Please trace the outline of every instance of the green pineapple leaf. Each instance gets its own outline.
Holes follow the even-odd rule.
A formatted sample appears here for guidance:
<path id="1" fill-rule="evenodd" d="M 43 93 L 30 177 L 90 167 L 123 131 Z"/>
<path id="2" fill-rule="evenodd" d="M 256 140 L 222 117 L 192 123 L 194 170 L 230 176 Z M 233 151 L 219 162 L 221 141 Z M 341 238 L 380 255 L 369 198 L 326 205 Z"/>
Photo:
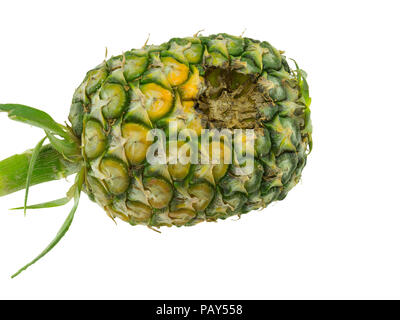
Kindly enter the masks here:
<path id="1" fill-rule="evenodd" d="M 46 138 L 46 137 L 42 139 L 41 139 L 34 149 L 30 160 L 27 174 L 25 191 L 24 206 L 24 215 L 26 215 L 27 204 L 29 189 L 33 172 L 34 167 L 40 151 L 43 144 Z"/>
<path id="2" fill-rule="evenodd" d="M 29 209 L 41 209 L 57 207 L 65 205 L 74 197 L 74 194 L 76 186 L 75 183 L 68 191 L 66 197 L 65 197 L 47 202 L 42 203 L 28 206 L 25 208 Z M 24 207 L 18 207 L 14 208 L 9 209 L 11 210 L 19 210 L 24 209 Z"/>
<path id="3" fill-rule="evenodd" d="M 42 129 L 47 130 L 53 133 L 61 136 L 68 139 L 69 137 L 67 133 L 63 128 L 63 126 L 54 121 L 52 117 L 45 112 L 34 108 L 23 105 L 17 104 L 0 104 L 0 111 L 7 112 L 10 119 L 28 124 Z"/>
<path id="4" fill-rule="evenodd" d="M 44 250 L 34 259 L 19 270 L 10 277 L 14 278 L 22 272 L 35 263 L 43 257 L 57 245 L 59 241 L 63 238 L 72 223 L 75 213 L 79 204 L 80 196 L 81 191 L 84 178 L 84 169 L 80 169 L 82 170 L 77 174 L 74 186 L 74 204 L 70 212 L 65 221 L 58 232 L 56 236 Z"/>
<path id="5" fill-rule="evenodd" d="M 40 110 L 23 105 L 17 104 L 0 104 L 0 111 L 7 112 L 10 119 L 28 124 L 43 129 L 46 133 L 47 137 L 56 150 L 61 154 L 67 157 L 70 156 L 79 157 L 80 152 L 78 144 L 67 130 L 60 124 L 54 121 L 50 115 Z M 64 139 L 56 139 L 55 134 L 63 138 Z"/>
<path id="6" fill-rule="evenodd" d="M 54 149 L 56 150 L 65 157 L 69 158 L 80 157 L 80 151 L 79 147 L 77 143 L 68 139 L 58 139 L 53 133 L 48 130 L 45 130 L 46 135 Z M 72 160 L 74 159 L 69 159 Z"/>
<path id="7" fill-rule="evenodd" d="M 305 101 L 307 107 L 309 107 L 311 103 L 311 99 L 309 95 L 309 88 L 308 84 L 306 80 L 307 76 L 307 74 L 304 70 L 300 69 L 297 63 L 294 59 L 290 59 L 296 64 L 297 78 L 299 85 L 301 93 Z"/>
<path id="8" fill-rule="evenodd" d="M 26 209 L 39 209 L 52 208 L 62 206 L 67 204 L 71 199 L 70 197 L 66 197 L 58 199 L 43 203 L 27 206 L 26 207 Z M 21 210 L 25 208 L 25 207 L 18 207 L 14 208 L 9 209 L 11 210 Z"/>
<path id="9" fill-rule="evenodd" d="M 310 108 L 309 108 L 311 104 L 311 98 L 309 95 L 309 88 L 308 84 L 306 80 L 307 74 L 304 70 L 300 69 L 297 63 L 294 59 L 290 59 L 296 64 L 297 78 L 299 85 L 301 94 L 304 99 L 305 104 L 306 106 L 304 114 L 305 116 L 305 122 L 304 126 L 303 133 L 307 135 L 309 144 L 309 149 L 308 154 L 312 151 L 313 146 L 312 133 L 311 113 Z"/>

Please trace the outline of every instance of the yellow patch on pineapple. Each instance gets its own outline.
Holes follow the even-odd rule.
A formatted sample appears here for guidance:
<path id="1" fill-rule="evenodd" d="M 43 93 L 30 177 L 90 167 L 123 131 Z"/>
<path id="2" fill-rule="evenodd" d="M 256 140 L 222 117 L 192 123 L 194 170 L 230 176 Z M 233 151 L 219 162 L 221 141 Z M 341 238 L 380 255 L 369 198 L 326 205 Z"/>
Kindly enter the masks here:
<path id="1" fill-rule="evenodd" d="M 244 133 L 240 135 L 235 136 L 234 144 L 235 148 L 235 152 L 239 153 L 243 155 L 245 154 L 249 156 L 250 155 L 255 154 L 254 146 L 255 138 L 255 137 L 248 136 Z"/>
<path id="2" fill-rule="evenodd" d="M 189 122 L 187 126 L 187 128 L 192 130 L 198 135 L 196 136 L 201 136 L 201 131 L 203 128 L 201 123 L 201 119 L 199 118 L 195 118 Z"/>
<path id="3" fill-rule="evenodd" d="M 193 68 L 193 72 L 189 78 L 186 82 L 179 86 L 179 91 L 183 100 L 193 100 L 197 98 L 201 87 L 204 81 L 204 80 L 201 76 L 200 78 L 199 72 L 197 68 Z"/>
<path id="4" fill-rule="evenodd" d="M 149 191 L 148 196 L 148 200 L 151 206 L 156 209 L 161 209 L 167 207 L 173 196 L 173 191 L 171 185 L 167 182 L 165 180 L 153 177 L 144 179 L 144 185 L 145 189 Z"/>
<path id="5" fill-rule="evenodd" d="M 195 102 L 193 101 L 182 101 L 183 112 L 184 111 L 186 113 L 192 113 L 194 110 Z"/>
<path id="6" fill-rule="evenodd" d="M 216 141 L 212 141 L 209 146 L 209 150 L 210 156 L 212 160 L 219 163 L 214 164 L 212 171 L 215 181 L 219 181 L 225 175 L 227 171 L 232 158 L 231 149 L 222 142 Z"/>
<path id="7" fill-rule="evenodd" d="M 188 175 L 191 165 L 189 159 L 188 163 L 182 163 L 179 159 L 181 158 L 182 152 L 185 152 L 186 157 L 190 158 L 190 151 L 188 148 L 184 148 L 185 142 L 181 141 L 177 141 L 176 143 L 172 143 L 168 144 L 167 152 L 167 156 L 170 162 L 177 162 L 168 164 L 168 169 L 171 176 L 174 180 L 182 180 Z"/>
<path id="8" fill-rule="evenodd" d="M 118 161 L 111 158 L 104 158 L 100 163 L 100 170 L 106 177 L 104 181 L 108 189 L 112 194 L 117 195 L 124 193 L 128 189 L 129 185 L 129 177 L 125 167 L 122 163 Z"/>
<path id="9" fill-rule="evenodd" d="M 141 90 L 144 95 L 146 99 L 146 103 L 145 103 L 147 111 L 149 116 L 152 121 L 157 120 L 161 118 L 170 111 L 173 103 L 173 96 L 172 92 L 164 88 L 157 84 L 153 83 L 148 83 L 141 86 Z"/>
<path id="10" fill-rule="evenodd" d="M 164 66 L 164 72 L 167 78 L 167 79 L 171 86 L 177 86 L 183 83 L 187 80 L 189 73 L 189 69 L 186 65 L 179 62 L 173 58 L 171 57 L 163 57 L 161 60 Z"/>
<path id="11" fill-rule="evenodd" d="M 147 136 L 149 129 L 140 124 L 132 123 L 125 123 L 122 128 L 122 135 L 127 141 L 125 145 L 125 152 L 128 159 L 131 164 L 136 165 L 140 164 L 145 160 L 148 147 L 152 144 L 152 141 L 147 141 Z"/>

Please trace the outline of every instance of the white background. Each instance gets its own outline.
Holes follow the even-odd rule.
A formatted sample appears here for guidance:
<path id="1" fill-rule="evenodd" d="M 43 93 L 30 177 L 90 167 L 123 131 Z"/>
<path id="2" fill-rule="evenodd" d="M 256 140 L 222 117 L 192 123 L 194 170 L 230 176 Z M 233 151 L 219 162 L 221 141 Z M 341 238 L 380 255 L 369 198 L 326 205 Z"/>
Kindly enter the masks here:
<path id="1" fill-rule="evenodd" d="M 200 299 L 361 298 L 400 298 L 400 219 L 399 128 L 400 120 L 399 87 L 400 79 L 399 2 L 395 1 L 190 1 L 6 1 L 0 3 L 0 101 L 20 103 L 43 109 L 60 122 L 66 121 L 72 95 L 87 71 L 103 60 L 106 45 L 110 56 L 142 46 L 150 32 L 150 43 L 159 44 L 173 37 L 190 36 L 202 29 L 204 35 L 221 32 L 239 35 L 246 29 L 245 36 L 268 41 L 294 59 L 309 73 L 315 146 L 304 171 L 302 181 L 284 201 L 275 203 L 261 212 L 254 212 L 236 220 L 207 223 L 188 228 L 165 228 L 158 234 L 144 227 L 133 227 L 122 222 L 116 226 L 101 209 L 84 195 L 70 231 L 55 249 L 42 260 L 14 280 L 8 277 L 41 251 L 55 235 L 69 211 L 69 207 L 28 212 L 27 217 L 7 209 L 23 203 L 23 191 L 0 199 L 0 298 L 45 298 Z M 5 114 L 0 114 L 0 159 L 33 147 L 43 135 L 40 130 L 8 120 Z M 31 188 L 30 199 L 34 203 L 61 197 L 73 179 L 61 181 Z"/>

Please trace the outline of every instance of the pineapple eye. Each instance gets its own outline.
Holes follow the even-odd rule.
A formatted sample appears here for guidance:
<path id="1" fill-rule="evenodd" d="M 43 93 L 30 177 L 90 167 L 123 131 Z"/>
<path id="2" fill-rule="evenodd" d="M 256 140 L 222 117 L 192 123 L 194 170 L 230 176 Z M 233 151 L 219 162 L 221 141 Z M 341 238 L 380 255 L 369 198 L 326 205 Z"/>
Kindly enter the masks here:
<path id="1" fill-rule="evenodd" d="M 169 160 L 168 169 L 171 176 L 174 180 L 183 180 L 188 174 L 190 170 L 191 164 L 189 163 L 183 163 L 179 160 L 180 156 L 180 152 L 187 150 L 186 151 L 187 158 L 190 154 L 190 150 L 185 148 L 183 141 L 178 141 L 175 143 L 169 143 L 167 150 L 167 159 Z"/>
<path id="2" fill-rule="evenodd" d="M 164 66 L 164 72 L 166 75 L 167 79 L 171 86 L 176 86 L 181 84 L 187 80 L 189 74 L 189 70 L 188 66 L 177 61 L 173 58 L 169 57 L 165 57 L 161 59 L 161 60 Z"/>
<path id="3" fill-rule="evenodd" d="M 199 92 L 201 88 L 204 84 L 204 80 L 203 77 L 200 77 L 199 72 L 197 68 L 193 67 L 192 69 L 192 73 L 187 81 L 179 86 L 179 90 L 180 96 L 183 101 L 188 101 L 186 100 L 192 101 L 198 98 Z"/>
<path id="4" fill-rule="evenodd" d="M 103 114 L 106 119 L 114 119 L 120 116 L 124 110 L 127 103 L 127 97 L 126 92 L 123 86 L 118 84 L 112 83 L 106 83 L 102 88 L 100 94 L 100 98 L 106 102 L 103 108 Z"/>
<path id="5" fill-rule="evenodd" d="M 245 187 L 247 192 L 250 193 L 256 192 L 260 187 L 261 181 L 262 183 L 262 178 L 264 171 L 262 166 L 261 163 L 260 163 L 256 161 L 253 171 L 249 177 L 249 178 L 244 184 Z"/>
<path id="6" fill-rule="evenodd" d="M 146 70 L 148 62 L 147 60 L 147 56 L 126 56 L 125 60 L 124 71 L 124 75 L 127 82 L 131 81 L 138 77 Z"/>
<path id="7" fill-rule="evenodd" d="M 111 204 L 112 202 L 112 198 L 111 196 L 100 182 L 99 180 L 95 178 L 88 174 L 87 178 L 90 188 L 91 196 L 93 196 L 95 200 L 103 206 L 107 206 Z"/>
<path id="8" fill-rule="evenodd" d="M 271 141 L 269 133 L 267 129 L 263 129 L 258 135 L 256 140 L 255 141 L 255 150 L 256 152 L 258 157 L 262 157 L 267 155 L 270 151 L 271 147 Z"/>
<path id="9" fill-rule="evenodd" d="M 101 155 L 105 151 L 106 147 L 106 137 L 101 124 L 94 120 L 90 120 L 86 122 L 84 136 L 84 148 L 86 156 L 90 159 L 93 159 Z"/>
<path id="10" fill-rule="evenodd" d="M 87 76 L 88 78 L 86 88 L 86 95 L 90 95 L 94 93 L 99 89 L 101 85 L 105 80 L 108 74 L 106 70 L 103 66 L 102 68 L 89 71 Z"/>
<path id="11" fill-rule="evenodd" d="M 268 75 L 267 78 L 269 82 L 270 80 L 273 84 L 273 89 L 272 87 L 269 91 L 269 96 L 275 101 L 282 101 L 286 99 L 286 92 L 282 85 L 282 83 L 280 79 L 274 76 L 272 76 Z"/>
<path id="12" fill-rule="evenodd" d="M 145 106 L 147 110 L 149 116 L 152 121 L 157 120 L 161 118 L 170 111 L 173 105 L 173 96 L 171 92 L 157 84 L 153 83 L 149 83 L 141 86 L 141 90 L 144 95 L 146 99 Z"/>
<path id="13" fill-rule="evenodd" d="M 295 170 L 298 163 L 298 158 L 296 154 L 294 153 L 284 153 L 277 158 L 277 163 L 278 167 L 282 170 L 283 173 L 282 178 L 282 183 L 285 184 L 288 182 L 294 171 Z"/>
<path id="14" fill-rule="evenodd" d="M 129 211 L 130 221 L 132 224 L 147 223 L 150 219 L 152 215 L 152 209 L 148 206 L 140 202 L 136 201 L 130 201 L 128 200 L 126 204 Z"/>
<path id="15" fill-rule="evenodd" d="M 134 123 L 125 123 L 122 128 L 122 135 L 127 141 L 125 145 L 125 152 L 127 157 L 129 161 L 132 165 L 136 165 L 141 164 L 145 160 L 148 147 L 153 143 L 147 140 L 147 136 L 149 129 L 142 125 Z"/>
<path id="16" fill-rule="evenodd" d="M 203 46 L 200 44 L 194 44 L 192 43 L 190 47 L 191 48 L 186 49 L 184 52 L 185 57 L 189 63 L 194 64 L 200 63 L 202 59 L 203 51 Z"/>
<path id="17" fill-rule="evenodd" d="M 156 209 L 161 209 L 167 207 L 173 196 L 173 192 L 171 184 L 162 179 L 153 177 L 148 177 L 143 182 L 144 187 L 148 190 L 149 198 L 149 202 L 152 207 Z"/>
<path id="18" fill-rule="evenodd" d="M 100 170 L 105 176 L 104 181 L 108 189 L 112 194 L 117 195 L 123 194 L 127 190 L 129 186 L 129 177 L 126 166 L 120 161 L 116 159 L 110 158 L 103 158 L 100 164 Z"/>
<path id="19" fill-rule="evenodd" d="M 168 213 L 169 218 L 171 219 L 174 225 L 179 226 L 185 225 L 187 223 L 191 220 L 196 217 L 196 213 L 192 210 L 186 209 L 179 209 L 175 211 L 173 211 Z"/>
<path id="20" fill-rule="evenodd" d="M 213 198 L 214 194 L 214 190 L 208 183 L 204 182 L 205 183 L 201 183 L 195 184 L 190 186 L 188 190 L 190 195 L 196 198 L 194 203 L 193 206 L 194 207 L 196 211 L 203 211 L 210 203 Z"/>
<path id="21" fill-rule="evenodd" d="M 232 152 L 230 148 L 222 142 L 218 141 L 213 141 L 210 145 L 210 155 L 214 157 L 212 158 L 218 162 L 214 165 L 212 171 L 215 181 L 219 181 L 227 172 L 232 158 Z M 215 153 L 212 152 L 212 150 L 216 150 L 219 149 L 219 154 L 216 160 L 213 158 L 216 158 Z"/>

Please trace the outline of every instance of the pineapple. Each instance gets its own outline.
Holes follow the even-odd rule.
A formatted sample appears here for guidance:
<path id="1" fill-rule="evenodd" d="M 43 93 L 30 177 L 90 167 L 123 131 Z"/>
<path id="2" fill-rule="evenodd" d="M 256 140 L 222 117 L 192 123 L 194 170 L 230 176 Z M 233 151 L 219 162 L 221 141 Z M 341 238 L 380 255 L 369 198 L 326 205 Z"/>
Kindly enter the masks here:
<path id="1" fill-rule="evenodd" d="M 0 111 L 8 112 L 10 118 L 44 129 L 45 136 L 34 149 L 0 162 L 0 197 L 25 188 L 24 206 L 15 209 L 32 209 L 62 206 L 74 198 L 74 205 L 64 224 L 54 240 L 37 258 L 18 271 L 15 276 L 42 257 L 57 244 L 69 228 L 78 205 L 81 191 L 103 208 L 112 219 L 118 218 L 133 225 L 144 225 L 154 229 L 163 226 L 190 226 L 203 221 L 216 221 L 265 207 L 273 201 L 282 200 L 298 182 L 312 146 L 309 95 L 305 72 L 297 67 L 292 71 L 284 55 L 266 42 L 223 34 L 205 37 L 196 35 L 188 38 L 174 38 L 160 46 L 146 45 L 141 49 L 129 51 L 105 61 L 89 72 L 74 93 L 69 116 L 70 126 L 60 125 L 44 112 L 23 105 L 1 104 Z M 75 183 L 64 198 L 40 204 L 27 206 L 29 186 L 65 177 L 76 173 Z M 150 161 L 151 151 L 156 158 L 161 156 L 165 161 Z M 252 135 L 231 135 L 241 130 Z M 154 150 L 155 141 L 163 148 Z M 153 132 L 161 132 L 161 137 L 155 137 Z M 165 150 L 164 158 L 159 150 Z M 51 144 L 44 145 L 46 138 Z"/>

